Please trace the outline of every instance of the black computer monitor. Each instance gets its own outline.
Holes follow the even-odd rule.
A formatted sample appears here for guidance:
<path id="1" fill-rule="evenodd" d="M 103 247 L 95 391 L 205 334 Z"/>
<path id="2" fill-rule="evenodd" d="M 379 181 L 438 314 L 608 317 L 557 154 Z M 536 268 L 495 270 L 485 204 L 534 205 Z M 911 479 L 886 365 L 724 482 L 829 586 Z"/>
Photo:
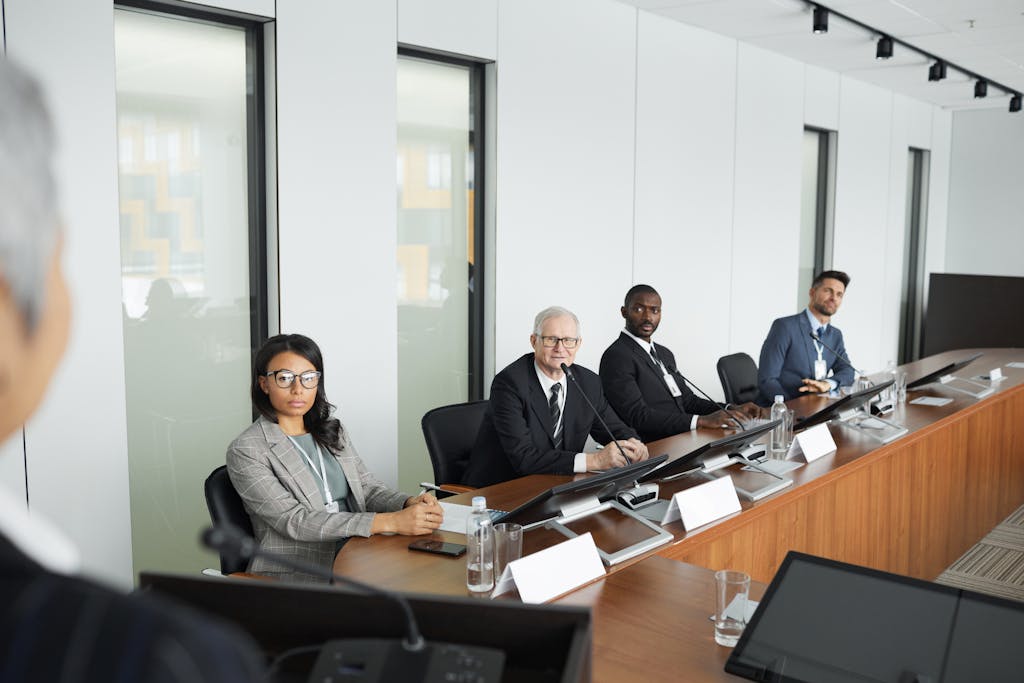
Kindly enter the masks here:
<path id="1" fill-rule="evenodd" d="M 400 639 L 408 632 L 404 613 L 391 596 L 353 593 L 341 587 L 246 579 L 194 577 L 143 571 L 138 577 L 141 590 L 165 596 L 236 625 L 248 632 L 269 660 L 289 652 L 295 653 L 270 681 L 305 681 L 323 643 L 338 639 L 367 638 Z M 589 680 L 591 652 L 591 617 L 589 608 L 548 605 L 527 605 L 511 601 L 493 601 L 461 597 L 405 594 L 422 636 L 430 643 L 448 643 L 500 649 L 505 655 L 503 677 L 504 681 L 549 681 L 553 683 L 572 683 Z"/>
<path id="2" fill-rule="evenodd" d="M 951 374 L 965 367 L 985 354 L 979 352 L 967 358 L 946 365 L 932 372 L 926 374 L 919 378 L 907 383 L 907 389 L 912 389 L 920 387 L 936 381 L 943 376 Z"/>
<path id="3" fill-rule="evenodd" d="M 638 481 L 648 472 L 664 463 L 669 457 L 665 454 L 599 473 L 589 477 L 568 482 L 546 490 L 512 510 L 493 517 L 493 523 L 512 522 L 524 526 L 533 525 L 560 517 L 562 505 L 581 495 L 590 492 L 602 501 L 613 498 L 622 488 L 629 486 Z"/>
<path id="4" fill-rule="evenodd" d="M 841 412 L 853 410 L 861 407 L 869 402 L 876 396 L 894 384 L 895 379 L 890 379 L 884 382 L 841 397 L 812 414 L 795 420 L 794 429 L 802 429 L 826 422 L 838 416 Z"/>
<path id="5" fill-rule="evenodd" d="M 802 683 L 842 683 L 928 681 L 936 683 L 973 683 L 977 681 L 1019 681 L 1024 679 L 1024 648 L 1020 648 L 1020 635 L 1024 630 L 1024 603 L 791 551 L 783 562 L 725 665 L 725 671 L 751 680 Z"/>
<path id="6" fill-rule="evenodd" d="M 740 452 L 776 427 L 781 421 L 776 420 L 757 427 L 728 436 L 705 444 L 692 451 L 669 462 L 639 479 L 640 482 L 664 479 L 681 475 L 701 468 L 704 462 L 721 455 L 728 455 Z"/>

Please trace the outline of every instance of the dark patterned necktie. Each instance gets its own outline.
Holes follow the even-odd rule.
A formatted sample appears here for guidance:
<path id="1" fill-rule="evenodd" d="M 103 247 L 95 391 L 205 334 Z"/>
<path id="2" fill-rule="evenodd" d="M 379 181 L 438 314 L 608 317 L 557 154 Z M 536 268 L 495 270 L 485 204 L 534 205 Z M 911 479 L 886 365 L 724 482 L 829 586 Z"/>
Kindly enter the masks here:
<path id="1" fill-rule="evenodd" d="M 661 364 L 660 359 L 656 351 L 654 344 L 652 342 L 650 350 L 650 354 L 656 366 L 660 368 Z"/>
<path id="2" fill-rule="evenodd" d="M 561 449 L 563 444 L 563 432 L 562 427 L 559 423 L 561 412 L 559 405 L 559 393 L 562 387 L 559 382 L 551 386 L 551 396 L 549 400 L 549 409 L 554 430 L 553 435 L 555 449 Z"/>

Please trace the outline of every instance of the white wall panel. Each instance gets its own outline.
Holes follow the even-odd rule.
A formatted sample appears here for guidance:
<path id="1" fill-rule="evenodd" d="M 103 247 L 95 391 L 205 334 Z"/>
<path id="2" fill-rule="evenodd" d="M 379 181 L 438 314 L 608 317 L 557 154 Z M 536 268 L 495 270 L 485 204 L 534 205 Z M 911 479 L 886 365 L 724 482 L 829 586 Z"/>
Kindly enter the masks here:
<path id="1" fill-rule="evenodd" d="M 840 75 L 836 72 L 810 65 L 804 65 L 804 122 L 808 126 L 832 131 L 839 130 Z"/>
<path id="2" fill-rule="evenodd" d="M 620 330 L 619 301 L 630 283 L 633 209 L 635 34 L 637 10 L 609 0 L 517 0 L 499 5 L 497 197 L 496 218 L 496 365 L 499 369 L 530 349 L 528 343 L 533 317 L 540 309 L 553 304 L 569 307 L 580 317 L 585 341 L 577 357 L 580 364 L 596 370 L 602 352 Z"/>
<path id="3" fill-rule="evenodd" d="M 778 317 L 795 313 L 792 307 L 798 283 L 798 261 L 804 108 L 804 66 L 796 61 L 741 43 L 738 50 L 736 121 L 734 220 L 731 251 L 732 259 L 732 285 L 729 306 L 731 321 L 730 351 L 747 351 L 757 362 L 761 346 L 773 320 Z M 725 242 L 709 241 L 697 245 L 702 249 L 729 249 Z"/>
<path id="4" fill-rule="evenodd" d="M 639 13 L 636 157 L 636 197 L 633 281 L 653 285 L 663 297 L 664 317 L 655 339 L 673 350 L 681 371 L 714 397 L 722 397 L 716 369 L 716 360 L 729 351 L 729 309 L 722 304 L 730 289 L 734 156 L 736 65 L 736 41 L 643 12 Z"/>
<path id="5" fill-rule="evenodd" d="M 833 321 L 843 332 L 847 349 L 855 366 L 869 372 L 883 368 L 888 356 L 883 358 L 880 303 L 885 295 L 886 234 L 890 210 L 890 175 L 892 163 L 892 120 L 893 96 L 891 92 L 848 78 L 843 78 L 837 163 L 834 268 L 848 272 L 852 280 L 841 308 Z"/>
<path id="6" fill-rule="evenodd" d="M 279 0 L 277 8 L 279 262 L 282 331 L 308 334 L 320 343 L 325 357 L 325 378 L 329 399 L 339 406 L 340 414 L 368 468 L 392 486 L 397 481 L 396 436 L 397 330 L 396 307 L 396 20 L 394 2 L 312 4 L 298 0 Z"/>
<path id="7" fill-rule="evenodd" d="M 907 142 L 905 146 L 928 150 L 932 149 L 932 121 L 934 108 L 932 105 L 903 96 L 896 96 L 902 102 L 901 107 L 905 108 L 907 117 Z"/>
<path id="8" fill-rule="evenodd" d="M 435 49 L 493 61 L 497 52 L 497 28 L 498 0 L 398 0 L 398 42 L 407 45 Z"/>
<path id="9" fill-rule="evenodd" d="M 73 315 L 69 346 L 42 406 L 26 427 L 30 508 L 49 517 L 79 544 L 86 572 L 127 587 L 132 581 L 131 565 L 121 295 L 114 82 L 113 5 L 105 0 L 4 0 L 8 55 L 21 61 L 40 78 L 47 93 L 60 144 L 56 170 L 62 194 L 62 212 L 66 222 L 64 264 L 72 299 Z"/>
<path id="10" fill-rule="evenodd" d="M 885 233 L 879 255 L 881 271 L 873 276 L 881 279 L 883 295 L 878 301 L 878 309 L 880 338 L 878 354 L 881 363 L 898 360 L 900 319 L 906 226 L 908 154 L 913 129 L 920 123 L 915 114 L 914 102 L 907 97 L 895 96 L 892 101 L 888 194 L 888 207 Z M 930 116 L 926 119 L 930 125 Z"/>
<path id="11" fill-rule="evenodd" d="M 954 273 L 1024 276 L 1024 228 L 1019 198 L 1024 187 L 1024 120 L 1021 113 L 1011 114 L 1004 109 L 956 112 L 953 116 L 948 232 L 946 238 L 945 270 Z M 1017 201 L 1005 201 L 1011 196 Z"/>

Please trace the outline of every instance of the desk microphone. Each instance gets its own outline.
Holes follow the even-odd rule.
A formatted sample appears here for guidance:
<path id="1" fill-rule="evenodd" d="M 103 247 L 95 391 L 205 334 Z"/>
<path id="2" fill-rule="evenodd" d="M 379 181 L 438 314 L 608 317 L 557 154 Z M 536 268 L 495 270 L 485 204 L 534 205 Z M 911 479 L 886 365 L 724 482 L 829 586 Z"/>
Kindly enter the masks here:
<path id="1" fill-rule="evenodd" d="M 810 336 L 813 340 L 821 344 L 847 363 L 859 375 L 863 377 L 868 375 L 855 367 L 846 355 L 839 352 L 839 351 L 823 341 L 815 331 L 811 331 Z"/>
<path id="2" fill-rule="evenodd" d="M 344 672 L 346 681 L 370 680 L 411 682 L 465 680 L 459 676 L 484 672 L 500 674 L 504 665 L 504 652 L 490 648 L 443 643 L 428 643 L 424 641 L 409 603 L 404 596 L 357 580 L 339 575 L 321 566 L 263 550 L 254 539 L 230 524 L 223 524 L 203 530 L 199 539 L 203 545 L 220 553 L 247 560 L 259 557 L 289 568 L 354 588 L 361 593 L 383 597 L 399 605 L 403 613 L 407 633 L 399 648 L 394 647 L 394 639 L 361 639 L 326 641 L 308 681 L 335 680 L 331 676 Z"/>
<path id="3" fill-rule="evenodd" d="M 561 363 L 560 366 L 564 373 L 576 386 L 585 401 L 598 419 L 628 465 L 633 462 L 632 461 L 619 443 L 599 412 L 587 396 L 581 385 L 580 385 L 571 369 L 565 363 Z"/>

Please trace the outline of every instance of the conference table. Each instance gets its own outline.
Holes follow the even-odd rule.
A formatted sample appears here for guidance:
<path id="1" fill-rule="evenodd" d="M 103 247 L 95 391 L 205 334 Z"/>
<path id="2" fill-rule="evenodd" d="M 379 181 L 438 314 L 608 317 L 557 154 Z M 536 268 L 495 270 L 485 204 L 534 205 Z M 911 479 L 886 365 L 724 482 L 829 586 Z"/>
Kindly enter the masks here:
<path id="1" fill-rule="evenodd" d="M 901 367 L 910 381 L 980 351 L 985 355 L 956 374 L 965 378 L 1001 368 L 1004 380 L 990 383 L 993 394 L 979 399 L 936 383 L 911 391 L 886 419 L 906 426 L 910 433 L 886 444 L 836 422 L 828 425 L 838 449 L 789 473 L 794 485 L 755 502 L 743 502 L 740 512 L 687 532 L 678 520 L 663 527 L 673 535 L 671 543 L 610 568 L 604 577 L 555 600 L 555 604 L 588 605 L 594 612 L 593 680 L 610 681 L 633 675 L 648 680 L 674 680 L 715 681 L 738 680 L 722 671 L 729 650 L 715 645 L 709 616 L 713 609 L 713 569 L 739 569 L 751 574 L 758 594 L 770 580 L 790 549 L 930 581 L 1024 501 L 1024 368 L 1007 367 L 1007 363 L 1024 363 L 1024 349 L 975 349 L 941 353 Z M 382 587 L 420 593 L 465 595 L 465 561 L 408 551 L 408 538 L 397 536 L 353 537 L 335 560 L 335 571 Z M 485 495 L 491 508 L 511 509 L 545 489 L 570 480 L 568 476 L 532 475 L 447 499 L 468 504 L 471 495 Z M 704 429 L 648 443 L 650 453 L 674 459 L 730 432 Z M 525 533 L 523 552 L 527 554 L 566 539 L 555 531 L 541 527 Z M 834 398 L 806 396 L 787 402 L 798 417 L 812 414 Z M 704 482 L 692 476 L 661 484 L 659 498 L 668 499 L 676 492 Z M 915 405 L 912 401 L 924 396 L 953 399 L 945 405 Z M 437 531 L 435 538 L 460 543 L 463 535 Z"/>

